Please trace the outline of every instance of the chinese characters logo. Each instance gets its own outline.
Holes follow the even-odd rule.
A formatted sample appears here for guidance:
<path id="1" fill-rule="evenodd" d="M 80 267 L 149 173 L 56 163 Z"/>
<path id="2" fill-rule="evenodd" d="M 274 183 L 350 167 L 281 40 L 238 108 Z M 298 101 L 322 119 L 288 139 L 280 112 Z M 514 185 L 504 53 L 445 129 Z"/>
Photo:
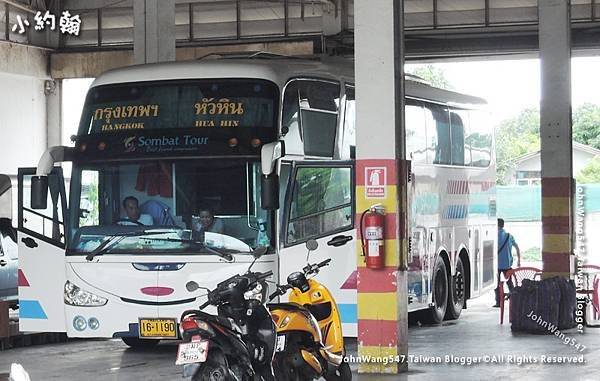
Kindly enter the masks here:
<path id="1" fill-rule="evenodd" d="M 63 11 L 59 20 L 59 28 L 61 33 L 70 35 L 79 36 L 81 24 L 81 19 L 79 15 L 71 15 L 69 10 Z M 39 10 L 34 17 L 36 31 L 42 31 L 47 27 L 53 32 L 56 28 L 56 16 L 47 11 L 43 14 Z M 23 35 L 31 24 L 27 18 L 23 19 L 21 15 L 17 15 L 17 22 L 12 26 L 12 31 Z"/>

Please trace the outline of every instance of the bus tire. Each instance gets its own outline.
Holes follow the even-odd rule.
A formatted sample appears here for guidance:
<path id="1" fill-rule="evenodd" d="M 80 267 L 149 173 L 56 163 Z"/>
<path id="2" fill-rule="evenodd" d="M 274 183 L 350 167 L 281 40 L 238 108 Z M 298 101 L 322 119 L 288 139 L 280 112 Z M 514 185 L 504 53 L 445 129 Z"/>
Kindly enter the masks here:
<path id="1" fill-rule="evenodd" d="M 132 337 L 121 337 L 122 341 L 128 346 L 134 349 L 149 349 L 154 347 L 158 344 L 160 340 L 148 339 L 143 339 Z"/>
<path id="2" fill-rule="evenodd" d="M 446 312 L 448 301 L 448 279 L 446 265 L 441 255 L 438 255 L 435 263 L 432 282 L 433 288 L 432 290 L 433 304 L 429 309 L 425 311 L 424 318 L 424 323 L 435 324 L 440 324 L 443 320 Z"/>
<path id="3" fill-rule="evenodd" d="M 465 267 L 459 255 L 456 265 L 455 275 L 450 279 L 450 283 L 447 306 L 445 317 L 446 320 L 454 320 L 458 319 L 465 304 L 466 290 L 466 280 Z"/>

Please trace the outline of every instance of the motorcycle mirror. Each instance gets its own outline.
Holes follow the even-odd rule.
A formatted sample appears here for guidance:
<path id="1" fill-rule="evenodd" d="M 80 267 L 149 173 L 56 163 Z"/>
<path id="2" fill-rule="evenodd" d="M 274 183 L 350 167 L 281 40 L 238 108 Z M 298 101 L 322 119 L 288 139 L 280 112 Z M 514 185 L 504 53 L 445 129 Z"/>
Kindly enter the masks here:
<path id="1" fill-rule="evenodd" d="M 308 251 L 307 254 L 306 262 L 308 262 L 309 258 L 310 252 L 316 250 L 318 247 L 318 243 L 316 240 L 312 239 L 309 240 L 305 242 L 307 243 L 305 244 Z"/>
<path id="2" fill-rule="evenodd" d="M 200 289 L 200 286 L 194 281 L 189 281 L 191 282 L 186 283 L 186 289 L 190 292 L 196 291 L 196 290 Z"/>
<path id="3" fill-rule="evenodd" d="M 317 249 L 318 247 L 318 243 L 316 240 L 312 239 L 311 239 L 306 242 L 306 248 L 311 251 L 313 251 Z"/>
<path id="4" fill-rule="evenodd" d="M 250 265 L 247 271 L 248 274 L 257 260 L 258 259 L 262 256 L 267 253 L 268 249 L 268 248 L 264 246 L 260 246 L 253 250 L 253 255 L 254 259 Z"/>
<path id="5" fill-rule="evenodd" d="M 266 246 L 260 246 L 253 250 L 253 257 L 256 259 L 260 258 L 262 256 L 267 253 L 268 249 Z"/>

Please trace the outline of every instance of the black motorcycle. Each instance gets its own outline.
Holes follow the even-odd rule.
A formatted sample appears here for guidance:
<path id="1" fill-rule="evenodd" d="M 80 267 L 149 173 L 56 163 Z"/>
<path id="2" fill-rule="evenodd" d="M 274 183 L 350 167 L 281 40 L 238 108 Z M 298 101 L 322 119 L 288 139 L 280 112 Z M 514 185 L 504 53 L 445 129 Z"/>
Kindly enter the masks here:
<path id="1" fill-rule="evenodd" d="M 250 268 L 262 253 L 255 253 L 255 259 L 246 273 L 242 275 L 236 275 L 218 284 L 216 288 L 208 292 L 208 300 L 196 310 L 188 310 L 183 313 L 180 320 L 180 330 L 184 343 L 180 343 L 176 364 L 184 366 L 184 377 L 192 377 L 192 381 L 274 381 L 272 365 L 276 341 L 276 328 L 269 312 L 263 303 L 266 299 L 268 288 L 266 281 L 274 272 L 251 272 Z M 218 315 L 212 315 L 201 311 L 209 305 L 217 306 Z M 192 281 L 185 286 L 192 293 L 200 288 L 197 283 Z"/>

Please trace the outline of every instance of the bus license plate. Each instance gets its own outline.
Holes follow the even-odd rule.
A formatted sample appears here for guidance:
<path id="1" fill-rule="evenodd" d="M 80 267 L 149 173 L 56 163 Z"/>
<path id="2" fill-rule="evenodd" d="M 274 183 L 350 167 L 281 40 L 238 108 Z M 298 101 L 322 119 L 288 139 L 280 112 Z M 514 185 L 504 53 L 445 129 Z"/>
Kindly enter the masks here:
<path id="1" fill-rule="evenodd" d="M 151 318 L 140 318 L 139 321 L 139 337 L 142 338 L 167 339 L 177 339 L 176 323 L 176 319 L 170 318 L 157 319 Z"/>
<path id="2" fill-rule="evenodd" d="M 179 344 L 177 356 L 176 365 L 180 365 L 205 362 L 207 358 L 208 350 L 208 340 L 202 340 L 200 341 L 195 341 L 184 343 Z"/>

